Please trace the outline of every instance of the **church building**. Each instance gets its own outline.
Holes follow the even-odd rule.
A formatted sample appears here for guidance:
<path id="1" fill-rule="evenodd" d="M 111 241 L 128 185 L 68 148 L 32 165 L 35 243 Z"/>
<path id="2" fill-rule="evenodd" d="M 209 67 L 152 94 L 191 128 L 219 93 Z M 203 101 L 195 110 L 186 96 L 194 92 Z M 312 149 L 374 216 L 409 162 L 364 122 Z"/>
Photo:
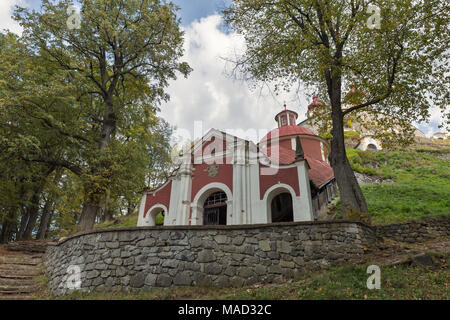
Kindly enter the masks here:
<path id="1" fill-rule="evenodd" d="M 268 133 L 258 144 L 214 129 L 209 131 L 181 156 L 180 166 L 164 185 L 156 190 L 144 192 L 139 211 L 138 226 L 155 226 L 158 214 L 164 215 L 164 225 L 169 226 L 269 224 L 279 222 L 315 221 L 321 210 L 325 210 L 332 197 L 337 191 L 333 171 L 327 160 L 330 149 L 329 143 L 308 129 L 297 124 L 298 114 L 286 108 L 275 117 L 277 127 Z"/>

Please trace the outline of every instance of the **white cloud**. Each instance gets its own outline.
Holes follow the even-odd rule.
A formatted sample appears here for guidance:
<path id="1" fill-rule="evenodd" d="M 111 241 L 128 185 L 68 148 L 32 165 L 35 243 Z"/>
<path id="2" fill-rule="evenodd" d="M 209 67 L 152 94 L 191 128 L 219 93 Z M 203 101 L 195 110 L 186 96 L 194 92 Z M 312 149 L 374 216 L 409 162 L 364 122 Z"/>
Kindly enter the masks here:
<path id="1" fill-rule="evenodd" d="M 0 0 L 0 30 L 7 29 L 16 34 L 21 35 L 23 29 L 12 17 L 13 11 L 15 5 L 26 7 L 27 5 L 26 0 Z"/>
<path id="2" fill-rule="evenodd" d="M 287 101 L 288 108 L 297 112 L 300 120 L 304 119 L 309 101 L 304 91 L 299 92 L 298 97 L 293 94 L 280 94 L 280 96 L 273 97 L 269 90 L 263 90 L 263 95 L 257 90 L 250 90 L 246 83 L 236 81 L 225 75 L 226 63 L 223 57 L 233 57 L 236 52 L 242 52 L 245 47 L 244 40 L 235 33 L 227 34 L 222 31 L 220 27 L 223 21 L 220 15 L 215 14 L 194 22 L 185 28 L 185 59 L 194 70 L 187 79 L 181 78 L 173 82 L 168 90 L 171 96 L 170 102 L 162 106 L 161 116 L 184 132 L 190 132 L 193 139 L 194 121 L 203 121 L 203 134 L 211 128 L 226 130 L 232 134 L 240 132 L 257 132 L 259 137 L 255 139 L 254 134 L 247 137 L 239 136 L 257 142 L 268 131 L 276 127 L 274 119 L 275 114 L 282 110 L 284 101 Z M 438 126 L 442 121 L 442 116 L 439 108 L 432 108 L 430 122 L 419 124 L 420 129 L 429 136 L 439 131 Z"/>
<path id="3" fill-rule="evenodd" d="M 235 52 L 242 52 L 245 43 L 241 37 L 233 33 L 227 34 L 220 30 L 222 19 L 220 15 L 212 15 L 194 23 L 185 28 L 185 59 L 194 70 L 187 79 L 180 78 L 172 83 L 168 90 L 171 97 L 170 102 L 162 106 L 161 116 L 173 125 L 191 132 L 193 139 L 194 121 L 203 121 L 203 134 L 211 128 L 244 132 L 252 129 L 257 132 L 263 130 L 264 134 L 268 131 L 276 127 L 274 116 L 283 109 L 283 101 L 287 101 L 288 108 L 299 113 L 299 117 L 303 119 L 306 112 L 307 99 L 303 96 L 300 101 L 292 94 L 281 94 L 275 98 L 271 95 L 269 90 L 265 90 L 261 93 L 257 90 L 251 90 L 247 84 L 240 81 L 234 80 L 225 74 L 226 62 L 223 57 L 233 57 Z M 254 137 L 241 137 L 250 139 L 257 142 Z"/>

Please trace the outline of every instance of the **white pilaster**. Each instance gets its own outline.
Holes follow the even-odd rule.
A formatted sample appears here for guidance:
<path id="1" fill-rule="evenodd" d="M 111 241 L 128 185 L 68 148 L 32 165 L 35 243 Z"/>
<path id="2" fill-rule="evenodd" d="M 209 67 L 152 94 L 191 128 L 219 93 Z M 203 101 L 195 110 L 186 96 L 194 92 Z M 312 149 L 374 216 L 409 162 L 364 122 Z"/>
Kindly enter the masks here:
<path id="1" fill-rule="evenodd" d="M 312 200 L 311 197 L 310 183 L 308 171 L 308 165 L 306 160 L 297 162 L 297 167 L 299 183 L 300 196 L 293 199 L 294 215 L 294 221 L 312 221 L 314 220 Z"/>
<path id="2" fill-rule="evenodd" d="M 143 226 L 144 214 L 145 214 L 144 209 L 145 211 L 145 207 L 147 196 L 147 192 L 144 192 L 142 196 L 139 209 L 138 220 L 137 226 Z"/>
<path id="3" fill-rule="evenodd" d="M 172 178 L 172 182 L 170 198 L 170 204 L 168 216 L 165 219 L 165 225 L 176 225 L 177 223 L 177 213 L 179 212 L 180 208 L 179 198 L 180 190 L 180 178 L 179 176 Z"/>
<path id="4" fill-rule="evenodd" d="M 179 191 L 179 196 L 174 200 L 178 201 L 178 208 L 176 220 L 177 225 L 189 225 L 189 218 L 191 207 L 192 180 L 192 170 L 191 155 L 187 153 L 184 157 L 183 162 L 178 172 L 180 178 Z"/>

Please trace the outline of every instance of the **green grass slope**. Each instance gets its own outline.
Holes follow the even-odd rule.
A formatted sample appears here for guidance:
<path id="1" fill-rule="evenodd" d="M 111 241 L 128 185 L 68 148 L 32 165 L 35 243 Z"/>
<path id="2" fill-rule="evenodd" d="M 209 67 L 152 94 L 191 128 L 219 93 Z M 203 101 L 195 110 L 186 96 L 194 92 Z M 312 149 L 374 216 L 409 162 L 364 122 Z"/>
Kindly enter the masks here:
<path id="1" fill-rule="evenodd" d="M 429 149 L 417 149 L 403 152 L 377 152 L 353 150 L 348 150 L 348 156 L 355 171 L 369 175 L 378 175 L 388 179 L 393 179 L 395 182 L 372 185 L 364 185 L 362 187 L 374 224 L 383 224 L 401 222 L 434 216 L 450 216 L 450 149 L 437 150 Z"/>

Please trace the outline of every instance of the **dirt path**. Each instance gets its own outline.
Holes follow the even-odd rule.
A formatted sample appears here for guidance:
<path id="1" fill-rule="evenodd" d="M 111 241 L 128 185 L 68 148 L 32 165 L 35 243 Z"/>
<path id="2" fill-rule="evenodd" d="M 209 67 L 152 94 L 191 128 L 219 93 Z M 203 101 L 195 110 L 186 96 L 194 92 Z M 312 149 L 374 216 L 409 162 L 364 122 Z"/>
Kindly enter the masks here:
<path id="1" fill-rule="evenodd" d="M 0 300 L 24 300 L 37 298 L 44 289 L 44 282 L 38 278 L 44 274 L 44 269 L 42 265 L 46 244 L 45 242 L 22 242 L 0 246 Z"/>

